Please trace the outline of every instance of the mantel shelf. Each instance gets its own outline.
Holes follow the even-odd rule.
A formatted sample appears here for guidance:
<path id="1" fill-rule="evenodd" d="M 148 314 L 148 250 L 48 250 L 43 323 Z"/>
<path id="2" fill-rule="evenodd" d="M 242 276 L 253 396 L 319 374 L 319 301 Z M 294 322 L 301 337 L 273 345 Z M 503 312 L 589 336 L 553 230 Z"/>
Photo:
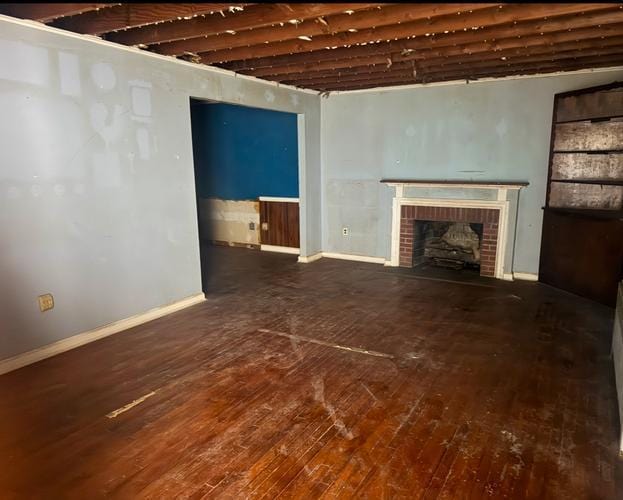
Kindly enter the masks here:
<path id="1" fill-rule="evenodd" d="M 529 183 L 520 181 L 516 182 L 512 181 L 482 181 L 460 180 L 424 180 L 402 179 L 383 179 L 379 182 L 393 186 L 407 186 L 430 187 L 457 188 L 486 189 L 515 189 L 517 190 L 529 185 Z"/>

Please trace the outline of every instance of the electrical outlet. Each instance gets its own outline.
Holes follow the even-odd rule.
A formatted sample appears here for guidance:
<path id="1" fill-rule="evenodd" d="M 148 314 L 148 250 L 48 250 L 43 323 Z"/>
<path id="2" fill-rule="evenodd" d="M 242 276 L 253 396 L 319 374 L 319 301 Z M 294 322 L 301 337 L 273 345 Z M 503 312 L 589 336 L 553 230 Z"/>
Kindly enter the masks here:
<path id="1" fill-rule="evenodd" d="M 348 236 L 349 234 L 349 229 L 347 227 L 343 227 L 345 228 L 342 228 L 342 232 L 343 236 Z"/>
<path id="2" fill-rule="evenodd" d="M 253 222 L 249 222 L 249 230 L 255 230 L 255 223 Z"/>
<path id="3" fill-rule="evenodd" d="M 261 228 L 263 231 L 267 231 L 268 229 L 268 223 L 266 222 L 262 222 L 261 227 Z"/>
<path id="4" fill-rule="evenodd" d="M 52 294 L 45 294 L 38 297 L 38 301 L 41 312 L 44 312 L 53 308 L 54 306 L 54 300 Z"/>

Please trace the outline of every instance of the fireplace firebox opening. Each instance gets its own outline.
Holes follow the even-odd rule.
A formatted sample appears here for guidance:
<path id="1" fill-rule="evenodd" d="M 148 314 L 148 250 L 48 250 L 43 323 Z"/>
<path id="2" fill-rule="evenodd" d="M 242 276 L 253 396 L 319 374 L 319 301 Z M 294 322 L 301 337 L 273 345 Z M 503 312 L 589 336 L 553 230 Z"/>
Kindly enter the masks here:
<path id="1" fill-rule="evenodd" d="M 413 267 L 418 267 L 430 265 L 458 270 L 465 269 L 480 271 L 482 241 L 483 237 L 483 223 L 477 223 L 446 221 L 413 220 Z"/>

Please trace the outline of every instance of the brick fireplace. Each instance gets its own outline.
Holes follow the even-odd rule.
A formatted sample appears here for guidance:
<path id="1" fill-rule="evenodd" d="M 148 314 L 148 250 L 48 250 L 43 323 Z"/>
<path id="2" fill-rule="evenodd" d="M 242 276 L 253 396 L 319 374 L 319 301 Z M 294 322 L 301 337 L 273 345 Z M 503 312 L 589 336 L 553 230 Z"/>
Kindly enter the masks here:
<path id="1" fill-rule="evenodd" d="M 509 280 L 513 279 L 513 258 L 520 189 L 527 186 L 528 182 L 505 182 L 410 180 L 384 179 L 380 181 L 396 190 L 392 201 L 391 258 L 385 265 L 407 267 L 413 267 L 426 262 L 433 262 L 437 265 L 479 267 L 481 275 Z"/>
<path id="2" fill-rule="evenodd" d="M 414 258 L 414 227 L 416 221 L 464 222 L 482 224 L 482 239 L 480 249 L 480 275 L 485 276 L 495 277 L 498 234 L 499 214 L 500 210 L 496 209 L 466 208 L 435 206 L 402 205 L 400 214 L 399 265 L 403 267 L 412 267 Z"/>

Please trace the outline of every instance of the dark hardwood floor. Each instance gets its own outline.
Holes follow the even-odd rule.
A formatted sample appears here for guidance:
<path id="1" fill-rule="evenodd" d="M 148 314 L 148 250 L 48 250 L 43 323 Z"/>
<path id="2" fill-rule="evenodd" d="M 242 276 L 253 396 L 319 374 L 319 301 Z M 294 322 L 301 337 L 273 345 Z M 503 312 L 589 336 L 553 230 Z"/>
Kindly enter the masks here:
<path id="1" fill-rule="evenodd" d="M 472 279 L 462 282 L 369 264 L 323 259 L 308 265 L 296 263 L 296 257 L 235 248 L 214 247 L 211 251 L 207 302 L 0 377 L 0 498 L 9 498 L 249 498 L 497 498 L 616 498 L 623 463 L 617 458 L 618 429 L 610 345 L 612 309 L 536 283 Z"/>

